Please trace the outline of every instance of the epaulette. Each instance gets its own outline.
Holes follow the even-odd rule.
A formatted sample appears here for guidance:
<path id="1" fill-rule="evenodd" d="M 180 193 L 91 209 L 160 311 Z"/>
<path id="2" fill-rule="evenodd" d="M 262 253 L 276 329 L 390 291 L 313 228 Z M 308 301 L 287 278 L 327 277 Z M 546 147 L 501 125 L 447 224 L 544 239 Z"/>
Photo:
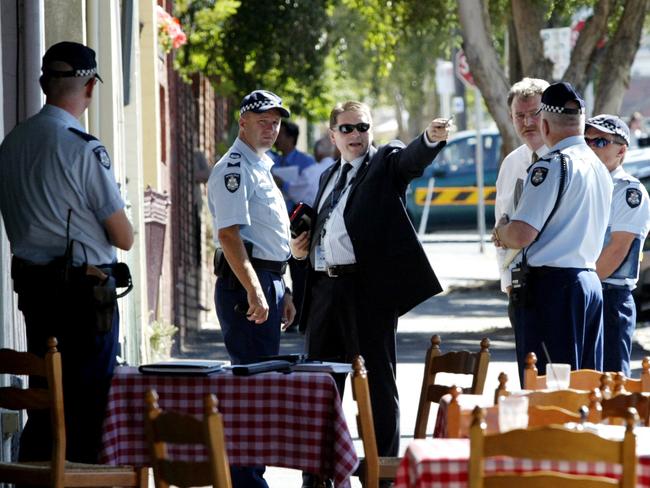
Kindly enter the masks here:
<path id="1" fill-rule="evenodd" d="M 90 134 L 87 133 L 77 129 L 73 127 L 68 127 L 68 130 L 72 132 L 80 137 L 86 141 L 86 142 L 97 141 L 98 139 Z"/>
<path id="2" fill-rule="evenodd" d="M 540 158 L 540 160 L 551 162 L 553 159 L 561 154 L 560 150 L 556 150 L 549 152 Z"/>
<path id="3" fill-rule="evenodd" d="M 227 167 L 240 167 L 241 165 L 241 161 L 240 161 L 242 156 L 240 153 L 233 151 L 226 155 Z"/>

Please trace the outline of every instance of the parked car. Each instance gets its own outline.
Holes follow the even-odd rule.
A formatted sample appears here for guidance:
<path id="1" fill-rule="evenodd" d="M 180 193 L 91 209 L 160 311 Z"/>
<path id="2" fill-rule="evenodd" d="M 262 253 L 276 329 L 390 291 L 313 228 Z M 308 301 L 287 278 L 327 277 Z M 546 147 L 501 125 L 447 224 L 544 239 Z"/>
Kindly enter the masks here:
<path id="1" fill-rule="evenodd" d="M 412 181 L 407 192 L 406 208 L 416 229 L 419 227 L 426 201 L 430 179 L 434 179 L 427 225 L 427 230 L 456 227 L 476 228 L 478 196 L 475 162 L 476 135 L 474 131 L 462 131 L 453 136 L 431 165 L 425 169 L 423 176 Z M 494 225 L 494 206 L 496 194 L 495 186 L 501 150 L 501 137 L 497 130 L 487 130 L 482 132 L 484 171 L 484 191 L 486 222 L 486 229 Z"/>

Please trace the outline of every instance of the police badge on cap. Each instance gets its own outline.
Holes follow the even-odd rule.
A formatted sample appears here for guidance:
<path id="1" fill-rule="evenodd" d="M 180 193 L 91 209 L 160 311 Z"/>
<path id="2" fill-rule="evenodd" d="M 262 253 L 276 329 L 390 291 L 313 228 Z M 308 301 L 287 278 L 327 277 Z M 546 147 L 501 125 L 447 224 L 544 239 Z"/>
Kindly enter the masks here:
<path id="1" fill-rule="evenodd" d="M 601 114 L 590 118 L 586 122 L 586 126 L 590 126 L 605 133 L 616 135 L 622 138 L 628 146 L 630 142 L 630 130 L 626 123 L 617 116 L 608 114 Z"/>
<path id="2" fill-rule="evenodd" d="M 282 105 L 282 99 L 270 91 L 262 90 L 255 90 L 244 97 L 240 105 L 240 115 L 244 114 L 245 112 L 250 111 L 257 113 L 262 113 L 272 109 L 278 109 L 280 112 L 282 117 L 290 117 L 290 111 Z"/>
<path id="3" fill-rule="evenodd" d="M 540 108 L 538 112 L 543 111 L 561 114 L 583 114 L 585 111 L 585 104 L 582 98 L 570 83 L 564 82 L 560 82 L 551 85 L 544 91 L 542 95 Z M 576 102 L 580 108 L 569 108 L 565 106 L 570 102 Z"/>

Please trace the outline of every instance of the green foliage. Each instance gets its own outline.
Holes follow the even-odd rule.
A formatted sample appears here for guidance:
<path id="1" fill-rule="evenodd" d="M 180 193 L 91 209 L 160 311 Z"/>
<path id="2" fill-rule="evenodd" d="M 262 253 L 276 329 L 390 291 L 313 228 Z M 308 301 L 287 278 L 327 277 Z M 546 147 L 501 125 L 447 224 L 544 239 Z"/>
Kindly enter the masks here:
<path id="1" fill-rule="evenodd" d="M 199 71 L 214 80 L 218 93 L 238 99 L 254 89 L 263 88 L 278 92 L 295 114 L 312 115 L 331 101 L 326 97 L 322 75 L 329 46 L 327 33 L 328 29 L 327 0 L 284 0 L 280 1 L 250 0 L 242 2 L 231 0 L 218 0 L 210 2 L 205 0 L 200 2 L 178 2 L 177 13 L 184 27 L 189 34 L 189 43 L 179 53 L 177 66 L 185 76 Z"/>

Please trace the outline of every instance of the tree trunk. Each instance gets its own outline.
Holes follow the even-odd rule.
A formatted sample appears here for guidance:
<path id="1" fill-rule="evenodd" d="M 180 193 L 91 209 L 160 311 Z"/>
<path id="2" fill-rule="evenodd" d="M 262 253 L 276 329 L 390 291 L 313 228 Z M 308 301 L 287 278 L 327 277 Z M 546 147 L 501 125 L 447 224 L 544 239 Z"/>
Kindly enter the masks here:
<path id="1" fill-rule="evenodd" d="M 544 2 L 536 1 L 511 0 L 512 17 L 514 25 L 519 56 L 524 76 L 544 79 L 550 81 L 552 77 L 553 63 L 544 56 L 544 48 L 542 39 L 539 32 L 545 25 L 545 19 L 547 8 Z M 519 80 L 512 80 L 513 83 Z"/>
<path id="2" fill-rule="evenodd" d="M 630 69 L 639 46 L 644 21 L 649 8 L 650 0 L 626 0 L 623 14 L 613 38 L 609 41 L 606 54 L 604 58 L 608 69 L 603 69 L 597 91 L 594 109 L 594 113 L 611 113 L 616 114 L 620 109 L 624 94 L 629 85 L 630 77 Z"/>
<path id="3" fill-rule="evenodd" d="M 564 74 L 563 79 L 572 83 L 580 93 L 584 93 L 586 87 L 590 80 L 589 76 L 592 71 L 592 67 L 595 62 L 598 42 L 607 35 L 607 26 L 608 20 L 614 6 L 615 0 L 599 0 L 594 9 L 594 13 L 586 22 L 584 27 L 580 33 L 572 52 L 570 64 Z"/>
<path id="4" fill-rule="evenodd" d="M 494 46 L 490 30 L 489 16 L 486 8 L 481 0 L 459 0 L 458 9 L 465 54 L 473 77 L 502 136 L 503 148 L 506 155 L 520 144 L 510 118 L 507 103 L 507 94 L 510 87 Z"/>

